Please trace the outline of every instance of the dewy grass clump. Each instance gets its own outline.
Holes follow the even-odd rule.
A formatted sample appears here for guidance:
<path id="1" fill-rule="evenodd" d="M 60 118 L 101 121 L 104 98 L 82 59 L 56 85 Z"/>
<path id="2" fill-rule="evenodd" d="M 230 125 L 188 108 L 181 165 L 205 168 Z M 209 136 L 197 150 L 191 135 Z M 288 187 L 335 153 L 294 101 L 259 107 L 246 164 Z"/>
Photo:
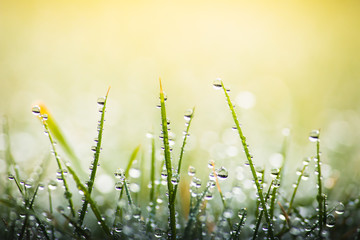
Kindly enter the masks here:
<path id="1" fill-rule="evenodd" d="M 232 180 L 228 170 L 216 159 L 210 161 L 203 171 L 207 171 L 208 177 L 203 179 L 194 167 L 183 163 L 187 141 L 191 131 L 191 124 L 195 115 L 195 108 L 185 111 L 185 128 L 178 157 L 174 155 L 172 149 L 174 145 L 173 135 L 169 127 L 166 104 L 167 99 L 160 80 L 160 102 L 161 130 L 159 134 L 161 143 L 157 143 L 154 133 L 148 134 L 150 150 L 149 156 L 145 155 L 140 146 L 135 147 L 128 160 L 120 160 L 119 165 L 127 168 L 113 169 L 115 183 L 113 192 L 116 197 L 103 196 L 94 189 L 101 160 L 102 143 L 108 93 L 97 100 L 100 114 L 94 146 L 90 148 L 95 154 L 89 166 L 90 175 L 86 178 L 72 149 L 63 136 L 53 117 L 43 105 L 32 107 L 32 113 L 41 120 L 57 169 L 49 169 L 55 178 L 45 180 L 45 173 L 48 159 L 43 160 L 30 176 L 24 175 L 12 154 L 7 121 L 3 125 L 4 148 L 3 154 L 9 179 L 1 182 L 0 215 L 2 220 L 0 224 L 0 239 L 88 239 L 92 238 L 121 239 L 302 239 L 343 239 L 360 237 L 360 229 L 357 224 L 360 220 L 360 204 L 358 198 L 350 199 L 343 203 L 329 201 L 324 185 L 320 147 L 320 130 L 315 130 L 310 133 L 309 139 L 314 145 L 314 155 L 304 159 L 295 179 L 284 179 L 284 168 L 286 164 L 288 139 L 286 138 L 279 154 L 282 161 L 280 168 L 266 169 L 258 165 L 256 157 L 252 155 L 227 88 L 219 78 L 213 84 L 214 88 L 222 91 L 234 122 L 244 155 L 236 157 L 237 166 L 249 172 L 256 197 L 240 204 L 233 192 L 247 192 L 242 190 L 245 183 Z M 314 189 L 316 194 L 302 198 L 301 202 L 296 200 L 302 185 Z M 232 192 L 223 191 L 225 185 L 232 185 Z M 57 148 L 62 149 L 67 155 L 62 159 Z M 290 181 L 295 182 L 290 189 L 284 186 Z M 144 174 L 145 164 L 150 168 L 149 174 Z M 54 207 L 54 200 L 61 204 Z M 142 162 L 136 161 L 139 155 Z M 161 155 L 156 154 L 159 147 Z"/>

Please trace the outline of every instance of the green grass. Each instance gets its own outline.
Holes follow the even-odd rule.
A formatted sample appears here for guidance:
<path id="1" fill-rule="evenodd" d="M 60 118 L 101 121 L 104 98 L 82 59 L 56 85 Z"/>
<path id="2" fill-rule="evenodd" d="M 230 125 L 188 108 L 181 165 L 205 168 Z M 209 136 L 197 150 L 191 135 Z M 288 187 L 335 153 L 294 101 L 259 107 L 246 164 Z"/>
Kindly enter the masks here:
<path id="1" fill-rule="evenodd" d="M 214 82 L 214 88 L 222 90 L 232 118 L 245 156 L 236 156 L 236 166 L 242 166 L 244 157 L 253 186 L 246 201 L 240 203 L 231 192 L 235 187 L 243 187 L 242 182 L 235 181 L 233 169 L 229 171 L 223 167 L 215 168 L 216 159 L 199 171 L 195 171 L 185 159 L 195 160 L 185 151 L 188 138 L 191 133 L 191 124 L 195 119 L 194 108 L 185 112 L 185 129 L 177 158 L 172 150 L 166 102 L 167 98 L 160 80 L 160 115 L 161 123 L 160 142 L 151 134 L 148 155 L 142 151 L 144 147 L 136 146 L 128 158 L 120 161 L 127 163 L 126 168 L 113 169 L 115 182 L 113 193 L 103 195 L 94 188 L 99 168 L 108 93 L 98 100 L 100 114 L 95 147 L 90 147 L 94 152 L 93 160 L 90 164 L 90 174 L 86 178 L 73 149 L 77 146 L 71 146 L 62 134 L 59 126 L 44 106 L 34 106 L 33 113 L 40 119 L 50 146 L 52 155 L 42 160 L 40 170 L 34 170 L 35 178 L 27 176 L 12 154 L 11 137 L 7 120 L 4 121 L 2 134 L 4 146 L 2 153 L 9 177 L 1 183 L 0 214 L 1 218 L 0 239 L 88 239 L 92 238 L 121 239 L 274 239 L 306 238 L 310 239 L 347 238 L 360 238 L 358 222 L 359 221 L 360 203 L 357 195 L 347 198 L 343 203 L 327 197 L 331 190 L 324 187 L 320 146 L 320 130 L 311 131 L 309 139 L 315 144 L 314 157 L 299 156 L 299 160 L 305 158 L 296 178 L 291 177 L 296 173 L 286 174 L 289 138 L 285 138 L 280 150 L 283 161 L 280 167 L 276 169 L 261 168 L 256 157 L 252 155 L 229 93 L 221 80 Z M 130 173 L 134 167 L 141 152 L 142 154 L 140 168 L 141 178 L 133 178 Z M 50 161 L 55 161 L 57 169 L 46 169 Z M 313 189 L 316 194 L 303 192 L 306 188 Z M 43 191 L 44 181 L 49 182 L 47 191 Z M 67 155 L 63 158 L 59 156 L 59 148 Z M 140 191 L 132 189 L 134 183 L 141 187 Z M 61 187 L 54 191 L 56 180 Z M 51 172 L 53 177 L 46 176 L 45 171 Z M 183 170 L 189 167 L 189 177 Z M 251 198 L 250 194 L 255 194 L 256 198 Z M 288 186 L 294 181 L 293 188 Z"/>

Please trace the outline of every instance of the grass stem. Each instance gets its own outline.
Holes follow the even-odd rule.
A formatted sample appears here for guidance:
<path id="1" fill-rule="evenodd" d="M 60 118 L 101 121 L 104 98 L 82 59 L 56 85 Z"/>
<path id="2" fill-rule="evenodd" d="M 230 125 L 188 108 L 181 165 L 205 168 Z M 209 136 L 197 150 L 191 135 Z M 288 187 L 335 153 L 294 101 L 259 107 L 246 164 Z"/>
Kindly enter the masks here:
<path id="1" fill-rule="evenodd" d="M 270 218 L 264 196 L 263 197 L 262 187 L 257 176 L 255 166 L 252 159 L 253 158 L 250 153 L 246 140 L 245 136 L 243 134 L 232 103 L 225 87 L 222 81 L 221 82 L 221 86 L 225 94 L 227 101 L 229 107 L 239 135 L 243 147 L 245 152 L 246 157 L 250 167 L 251 172 L 253 176 L 254 180 L 262 207 L 264 211 L 266 221 L 268 225 L 268 231 L 270 239 L 274 239 L 273 229 L 272 222 Z"/>

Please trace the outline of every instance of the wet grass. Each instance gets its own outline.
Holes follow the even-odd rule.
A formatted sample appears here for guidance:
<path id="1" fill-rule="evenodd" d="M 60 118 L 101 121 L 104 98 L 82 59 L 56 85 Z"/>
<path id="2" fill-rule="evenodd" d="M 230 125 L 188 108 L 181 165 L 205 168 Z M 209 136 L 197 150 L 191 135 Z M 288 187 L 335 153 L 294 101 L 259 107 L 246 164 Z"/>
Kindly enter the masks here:
<path id="1" fill-rule="evenodd" d="M 284 168 L 287 162 L 288 138 L 285 137 L 280 153 L 282 160 L 281 167 L 268 170 L 257 166 L 256 156 L 252 155 L 238 118 L 228 90 L 221 80 L 216 80 L 213 87 L 223 92 L 235 126 L 246 160 L 245 165 L 239 156 L 237 164 L 250 174 L 255 197 L 242 202 L 237 200 L 237 195 L 232 193 L 236 187 L 241 188 L 242 184 L 234 184 L 224 192 L 223 187 L 229 184 L 229 172 L 224 166 L 216 167 L 216 162 L 212 160 L 200 172 L 208 172 L 208 177 L 203 179 L 192 166 L 188 166 L 188 177 L 183 169 L 186 144 L 191 132 L 191 124 L 194 118 L 195 108 L 187 110 L 184 116 L 185 127 L 178 157 L 174 156 L 172 149 L 174 140 L 171 134 L 166 104 L 167 97 L 160 82 L 160 114 L 161 118 L 160 147 L 156 144 L 154 133 L 150 134 L 149 157 L 145 157 L 140 145 L 135 147 L 128 159 L 126 168 L 113 169 L 114 174 L 116 198 L 99 201 L 100 192 L 93 191 L 97 177 L 97 171 L 101 161 L 101 147 L 108 94 L 98 99 L 100 117 L 97 128 L 96 145 L 91 148 L 95 155 L 90 165 L 90 175 L 84 179 L 79 162 L 72 149 L 63 136 L 59 127 L 45 106 L 34 106 L 32 112 L 39 118 L 51 148 L 51 156 L 43 160 L 33 177 L 28 177 L 23 174 L 12 154 L 7 121 L 3 124 L 4 149 L 3 154 L 9 176 L 7 181 L 1 183 L 0 213 L 1 217 L 0 234 L 1 239 L 89 239 L 93 238 L 120 239 L 293 239 L 352 239 L 360 237 L 360 229 L 358 225 L 360 218 L 360 205 L 358 197 L 347 199 L 344 203 L 328 199 L 321 168 L 320 131 L 316 129 L 310 133 L 309 140 L 314 146 L 314 156 L 307 157 L 302 162 L 302 167 L 296 172 L 298 176 L 292 188 L 282 186 L 293 180 L 284 178 Z M 48 161 L 55 161 L 58 169 L 48 169 L 56 174 L 56 179 L 50 179 L 44 192 L 44 174 Z M 141 173 L 141 178 L 133 178 L 130 173 L 135 169 L 136 160 L 142 153 L 141 169 L 135 171 L 145 171 L 144 164 L 149 164 L 150 174 Z M 316 190 L 317 194 L 295 201 L 303 183 Z M 59 157 L 59 147 L 67 154 L 66 158 Z M 54 209 L 54 199 L 59 200 L 63 204 Z M 311 176 L 316 180 L 310 186 L 307 181 Z M 136 190 L 131 185 L 135 183 L 144 189 Z M 55 192 L 57 181 L 62 189 Z M 47 191 L 46 202 L 38 195 L 44 195 Z"/>

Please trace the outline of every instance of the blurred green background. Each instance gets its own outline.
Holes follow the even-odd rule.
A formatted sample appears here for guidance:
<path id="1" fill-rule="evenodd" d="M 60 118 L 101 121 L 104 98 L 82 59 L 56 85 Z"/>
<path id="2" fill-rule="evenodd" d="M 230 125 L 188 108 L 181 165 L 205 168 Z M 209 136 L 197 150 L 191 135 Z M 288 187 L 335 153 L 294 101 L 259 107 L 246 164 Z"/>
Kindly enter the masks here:
<path id="1" fill-rule="evenodd" d="M 327 176 L 344 175 L 358 177 L 360 128 L 360 1 L 125 1 L 12 1 L 0 0 L 0 113 L 9 118 L 13 152 L 16 160 L 26 167 L 31 168 L 29 162 L 37 161 L 48 152 L 49 144 L 43 135 L 41 126 L 31 113 L 31 106 L 38 101 L 45 102 L 86 167 L 92 159 L 91 147 L 95 136 L 98 118 L 96 98 L 106 94 L 107 88 L 111 86 L 105 127 L 103 161 L 113 167 L 124 167 L 131 151 L 140 143 L 147 149 L 146 133 L 153 130 L 156 136 L 160 131 L 160 113 L 157 108 L 159 87 L 158 78 L 162 78 L 164 88 L 168 96 L 167 107 L 172 129 L 180 140 L 184 127 L 183 114 L 186 109 L 196 106 L 196 115 L 191 129 L 192 135 L 188 151 L 194 153 L 186 159 L 187 163 L 200 167 L 211 158 L 220 162 L 224 157 L 215 149 L 235 146 L 229 154 L 241 153 L 241 149 L 231 129 L 233 123 L 222 92 L 213 90 L 212 83 L 219 76 L 231 90 L 230 94 L 237 104 L 237 112 L 258 165 L 266 165 L 270 156 L 280 150 L 283 138 L 282 128 L 291 128 L 290 160 L 296 168 L 304 157 L 314 154 L 315 146 L 308 141 L 308 132 L 320 127 L 324 162 L 334 167 Z M 173 150 L 176 155 L 180 141 Z M 118 161 L 125 156 L 125 163 Z"/>

